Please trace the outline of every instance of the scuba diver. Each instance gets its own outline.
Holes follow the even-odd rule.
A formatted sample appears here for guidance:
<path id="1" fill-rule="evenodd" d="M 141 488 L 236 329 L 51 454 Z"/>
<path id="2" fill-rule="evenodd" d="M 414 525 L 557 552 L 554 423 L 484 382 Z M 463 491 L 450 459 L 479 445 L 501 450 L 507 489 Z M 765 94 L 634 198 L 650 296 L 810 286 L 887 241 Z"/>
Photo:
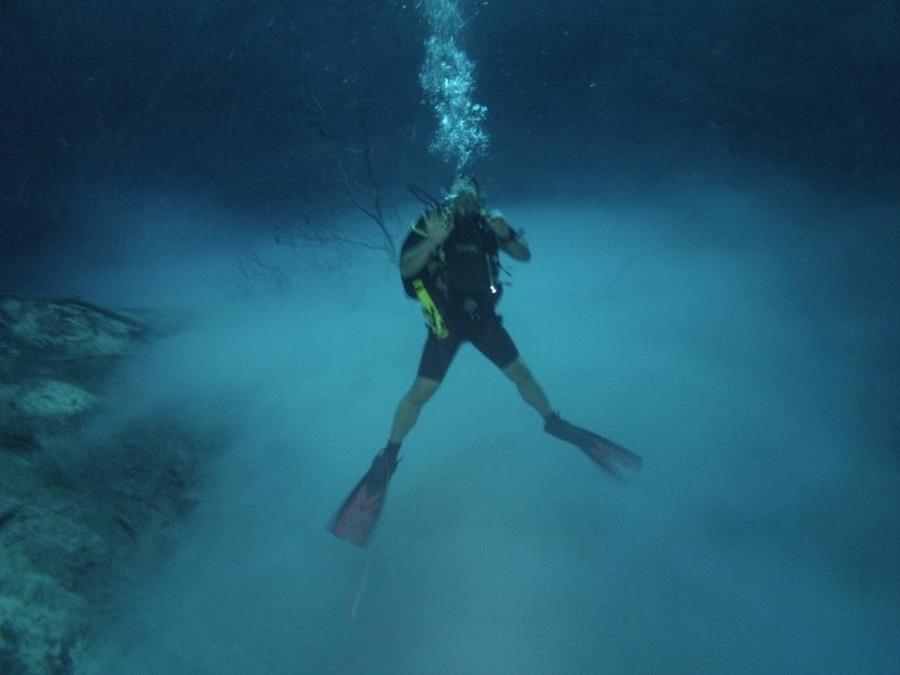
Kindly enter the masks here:
<path id="1" fill-rule="evenodd" d="M 500 251 L 523 263 L 531 260 L 530 248 L 519 232 L 513 229 L 499 211 L 486 211 L 477 182 L 472 178 L 456 178 L 448 197 L 441 203 L 429 198 L 429 207 L 417 218 L 402 247 L 400 266 L 401 277 L 408 296 L 419 299 L 429 329 L 414 382 L 397 406 L 387 445 L 376 455 L 369 469 L 344 502 L 329 526 L 334 535 L 366 547 L 384 503 L 389 482 L 397 466 L 401 444 L 416 422 L 425 403 L 435 394 L 461 344 L 469 341 L 515 384 L 523 399 L 542 416 L 546 433 L 577 446 L 611 476 L 621 477 L 616 462 L 636 470 L 643 463 L 639 456 L 607 439 L 575 425 L 560 417 L 521 356 L 495 309 L 504 289 L 498 278 L 500 267 L 498 256 Z"/>

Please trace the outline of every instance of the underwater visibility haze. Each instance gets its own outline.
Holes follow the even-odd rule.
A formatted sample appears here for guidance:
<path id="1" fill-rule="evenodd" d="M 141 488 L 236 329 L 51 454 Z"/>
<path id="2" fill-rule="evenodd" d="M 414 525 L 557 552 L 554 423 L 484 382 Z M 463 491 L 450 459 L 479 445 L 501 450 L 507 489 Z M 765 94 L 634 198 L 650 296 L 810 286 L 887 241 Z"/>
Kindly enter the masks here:
<path id="1" fill-rule="evenodd" d="M 10 411 L 22 409 L 27 378 L 6 365 L 20 353 L 0 343 L 1 452 L 0 541 L 28 549 L 30 503 L 11 478 L 26 466 L 49 467 L 66 494 L 93 494 L 99 466 L 123 465 L 122 429 L 177 420 L 193 472 L 175 481 L 182 509 L 148 532 L 101 500 L 79 517 L 115 521 L 129 552 L 99 578 L 76 588 L 82 621 L 63 638 L 46 633 L 21 575 L 42 556 L 0 556 L 0 666 L 10 672 L 279 674 L 817 673 L 900 673 L 900 6 L 896 1 L 747 2 L 403 0 L 26 2 L 0 3 L 0 312 L 5 336 L 22 337 L 8 318 L 27 301 L 74 298 L 101 313 L 151 311 L 173 319 L 103 380 L 103 405 L 65 429 L 71 440 L 27 455 Z M 488 209 L 498 209 L 532 252 L 530 261 L 500 254 L 503 324 L 556 411 L 640 454 L 643 467 L 616 481 L 571 445 L 543 432 L 544 423 L 500 370 L 471 345 L 464 345 L 403 445 L 383 513 L 366 549 L 331 536 L 328 521 L 388 438 L 397 405 L 413 383 L 427 333 L 419 302 L 404 295 L 399 266 L 401 247 L 429 195 L 441 202 L 458 176 L 475 176 Z M 33 417 L 28 446 L 61 431 L 56 420 Z"/>

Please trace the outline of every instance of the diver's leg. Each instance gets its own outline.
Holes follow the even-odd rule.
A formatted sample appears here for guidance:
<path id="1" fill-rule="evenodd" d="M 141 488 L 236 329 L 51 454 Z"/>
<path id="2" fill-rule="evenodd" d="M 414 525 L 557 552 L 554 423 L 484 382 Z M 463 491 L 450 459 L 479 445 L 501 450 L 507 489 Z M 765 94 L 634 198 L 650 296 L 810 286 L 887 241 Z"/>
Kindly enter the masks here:
<path id="1" fill-rule="evenodd" d="M 544 428 L 546 432 L 578 447 L 607 472 L 616 477 L 622 478 L 615 463 L 619 462 L 633 469 L 639 469 L 643 460 L 636 454 L 604 437 L 572 424 L 558 415 L 551 407 L 543 390 L 522 360 L 518 359 L 503 369 L 504 373 L 516 384 L 523 398 L 542 415 L 545 421 Z"/>
<path id="2" fill-rule="evenodd" d="M 545 392 L 521 357 L 517 357 L 512 363 L 502 368 L 502 372 L 516 385 L 522 398 L 544 418 L 551 414 L 553 410 Z"/>
<path id="3" fill-rule="evenodd" d="M 453 333 L 448 337 L 440 339 L 431 332 L 423 348 L 416 377 L 411 388 L 398 404 L 394 417 L 389 440 L 389 446 L 397 448 L 416 423 L 422 408 L 438 389 L 461 343 L 461 339 Z"/>
<path id="4" fill-rule="evenodd" d="M 455 350 L 449 350 L 446 344 L 434 345 L 429 339 L 424 350 L 418 374 L 411 388 L 398 404 L 395 414 L 388 444 L 378 452 L 367 472 L 347 497 L 331 522 L 330 530 L 337 536 L 362 546 L 368 544 L 384 504 L 390 480 L 398 464 L 398 454 L 403 440 L 414 425 L 424 404 L 430 399 L 437 389 Z"/>
<path id="5" fill-rule="evenodd" d="M 520 356 L 515 344 L 502 322 L 502 317 L 495 314 L 486 320 L 482 331 L 472 342 L 476 348 L 496 365 L 517 387 L 522 398 L 544 418 L 554 412 L 544 391 Z"/>
<path id="6" fill-rule="evenodd" d="M 517 387 L 523 399 L 537 411 L 544 419 L 544 428 L 546 432 L 578 447 L 605 470 L 614 475 L 619 475 L 614 460 L 636 469 L 640 468 L 642 461 L 639 456 L 603 437 L 580 427 L 573 425 L 559 416 L 553 409 L 544 391 L 520 356 L 514 344 L 497 316 L 496 321 L 489 325 L 475 344 L 478 349 L 494 362 Z"/>
<path id="7" fill-rule="evenodd" d="M 406 436 L 415 424 L 424 405 L 434 394 L 440 386 L 440 381 L 425 377 L 417 376 L 408 392 L 401 400 L 396 409 L 390 434 L 389 443 L 400 445 Z"/>

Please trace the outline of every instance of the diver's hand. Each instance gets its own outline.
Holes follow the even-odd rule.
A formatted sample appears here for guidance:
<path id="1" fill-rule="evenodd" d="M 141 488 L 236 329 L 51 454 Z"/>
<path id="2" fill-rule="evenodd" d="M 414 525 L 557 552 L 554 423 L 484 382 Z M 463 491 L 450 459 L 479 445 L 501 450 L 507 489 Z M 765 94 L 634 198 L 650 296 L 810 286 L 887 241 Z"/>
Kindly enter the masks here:
<path id="1" fill-rule="evenodd" d="M 486 222 L 490 228 L 501 241 L 506 241 L 511 237 L 512 233 L 511 227 L 500 211 L 495 209 L 487 214 Z"/>
<path id="2" fill-rule="evenodd" d="M 435 209 L 430 211 L 425 214 L 425 226 L 427 234 L 427 239 L 437 247 L 445 241 L 453 230 L 454 224 L 452 218 L 445 216 L 443 211 Z"/>
<path id="3" fill-rule="evenodd" d="M 531 260 L 531 251 L 521 231 L 514 230 L 499 210 L 493 210 L 485 215 L 487 225 L 494 233 L 502 250 L 516 260 L 522 262 L 527 262 Z"/>

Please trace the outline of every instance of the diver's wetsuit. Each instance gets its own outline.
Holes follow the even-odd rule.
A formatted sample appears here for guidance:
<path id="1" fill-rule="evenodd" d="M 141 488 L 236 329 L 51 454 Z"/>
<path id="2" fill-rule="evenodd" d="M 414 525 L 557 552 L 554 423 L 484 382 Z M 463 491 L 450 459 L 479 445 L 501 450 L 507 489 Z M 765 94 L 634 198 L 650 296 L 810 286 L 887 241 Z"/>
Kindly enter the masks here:
<path id="1" fill-rule="evenodd" d="M 483 215 L 478 215 L 465 222 L 457 221 L 452 232 L 439 251 L 419 274 L 442 315 L 449 332 L 448 337 L 440 338 L 430 329 L 421 357 L 418 370 L 418 376 L 438 381 L 442 380 L 461 344 L 468 341 L 502 370 L 515 361 L 519 353 L 512 339 L 502 324 L 502 317 L 496 313 L 495 308 L 503 290 L 496 276 L 498 268 L 496 261 L 499 244 L 496 236 L 486 223 Z M 418 230 L 424 230 L 424 226 L 412 230 L 404 242 L 403 253 L 418 245 L 425 238 Z"/>
<path id="2" fill-rule="evenodd" d="M 418 377 L 441 382 L 461 344 L 468 340 L 515 382 L 526 401 L 544 416 L 544 428 L 547 433 L 577 447 L 602 468 L 614 476 L 620 476 L 616 463 L 638 469 L 642 458 L 606 438 L 571 423 L 552 410 L 546 396 L 525 365 L 509 368 L 518 358 L 518 351 L 495 310 L 503 289 L 498 280 L 500 242 L 483 211 L 464 218 L 457 210 L 442 216 L 453 217 L 453 229 L 418 272 L 403 282 L 407 295 L 420 301 L 429 331 L 418 369 Z M 390 480 L 398 464 L 398 454 L 404 437 L 414 423 L 422 406 L 434 388 L 415 383 L 410 393 L 399 403 L 389 442 L 376 456 L 370 468 L 343 503 L 331 523 L 330 532 L 360 546 L 367 546 L 384 503 Z M 406 239 L 402 248 L 404 254 L 420 244 L 427 235 L 424 215 Z M 531 258 L 526 246 L 517 260 Z M 512 232 L 506 242 L 517 240 L 517 235 Z"/>
<path id="3" fill-rule="evenodd" d="M 420 377 L 441 381 L 446 373 L 460 345 L 468 340 L 483 354 L 501 369 L 511 364 L 520 355 L 512 339 L 502 324 L 502 317 L 492 312 L 488 317 L 475 322 L 470 322 L 465 318 L 451 318 L 445 315 L 450 333 L 447 338 L 440 339 L 430 330 L 423 350 L 417 373 Z"/>

